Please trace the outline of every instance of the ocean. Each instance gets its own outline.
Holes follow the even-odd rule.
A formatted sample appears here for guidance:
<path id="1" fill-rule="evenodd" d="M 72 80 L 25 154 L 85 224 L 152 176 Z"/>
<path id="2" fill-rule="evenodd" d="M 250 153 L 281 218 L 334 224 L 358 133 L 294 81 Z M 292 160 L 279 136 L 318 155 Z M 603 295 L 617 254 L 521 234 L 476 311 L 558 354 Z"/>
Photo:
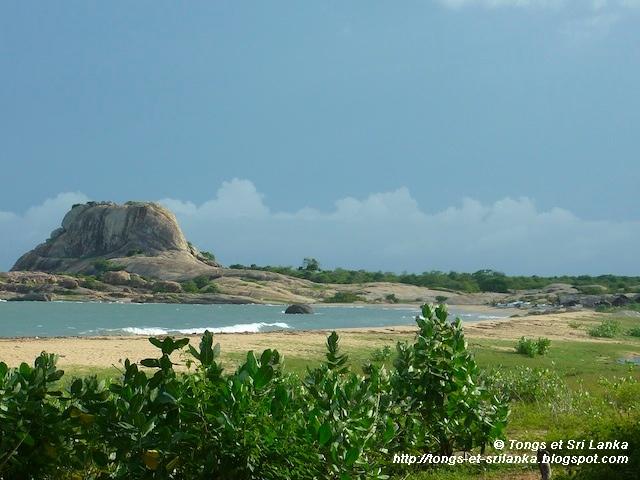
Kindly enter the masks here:
<path id="1" fill-rule="evenodd" d="M 284 315 L 284 305 L 196 305 L 174 304 L 134 304 L 67 302 L 0 302 L 0 337 L 110 336 L 129 335 L 161 335 L 200 334 L 208 329 L 214 333 L 264 332 L 278 330 L 302 330 L 411 325 L 419 311 L 417 307 L 371 306 L 313 306 L 315 313 L 310 315 Z M 506 318 L 507 314 L 503 312 L 476 312 L 468 309 L 460 310 L 450 306 L 452 316 L 458 316 L 466 322 L 495 318 Z"/>

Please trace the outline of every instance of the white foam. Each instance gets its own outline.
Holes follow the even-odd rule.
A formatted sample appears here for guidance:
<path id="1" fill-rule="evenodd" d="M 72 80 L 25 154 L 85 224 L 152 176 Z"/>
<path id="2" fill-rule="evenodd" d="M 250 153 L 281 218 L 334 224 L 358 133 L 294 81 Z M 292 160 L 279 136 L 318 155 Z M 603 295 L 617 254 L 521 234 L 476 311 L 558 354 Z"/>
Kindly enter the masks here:
<path id="1" fill-rule="evenodd" d="M 258 322 L 260 323 L 239 324 L 230 326 L 222 327 L 199 328 L 183 329 L 175 330 L 181 333 L 186 334 L 192 333 L 201 334 L 208 330 L 213 333 L 255 333 L 259 332 L 266 327 L 288 329 L 292 328 L 288 324 L 281 322 L 272 323 Z"/>
<path id="2" fill-rule="evenodd" d="M 153 327 L 147 328 L 129 327 L 119 329 L 112 329 L 109 331 L 116 331 L 121 330 L 122 332 L 134 335 L 166 335 L 169 333 L 166 329 Z"/>
<path id="3" fill-rule="evenodd" d="M 292 328 L 287 324 L 282 322 L 270 323 L 260 322 L 258 323 L 238 324 L 229 326 L 219 327 L 208 327 L 178 328 L 174 329 L 170 328 L 150 327 L 127 327 L 120 329 L 111 329 L 108 331 L 120 331 L 126 334 L 137 335 L 167 335 L 175 333 L 186 334 L 202 334 L 207 330 L 213 333 L 256 333 L 261 331 L 266 328 L 279 329 L 288 329 Z"/>

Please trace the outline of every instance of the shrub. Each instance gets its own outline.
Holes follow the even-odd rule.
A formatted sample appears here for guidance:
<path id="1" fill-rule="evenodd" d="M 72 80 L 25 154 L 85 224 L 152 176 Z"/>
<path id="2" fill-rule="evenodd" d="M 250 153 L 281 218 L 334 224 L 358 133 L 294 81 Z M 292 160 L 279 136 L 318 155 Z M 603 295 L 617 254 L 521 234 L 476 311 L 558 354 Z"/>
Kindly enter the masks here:
<path id="1" fill-rule="evenodd" d="M 473 357 L 468 351 L 460 318 L 450 323 L 446 306 L 440 305 L 435 308 L 425 304 L 422 309 L 422 317 L 416 318 L 419 328 L 414 344 L 397 343 L 397 357 L 394 363 L 396 371 L 391 380 L 396 404 L 403 407 L 399 438 L 395 441 L 401 451 L 429 451 L 448 455 L 457 450 L 467 451 L 479 446 L 483 452 L 487 443 L 502 436 L 509 412 L 508 404 L 502 396 L 485 385 L 481 378 L 479 369 Z"/>
<path id="2" fill-rule="evenodd" d="M 539 337 L 536 341 L 523 336 L 518 341 L 515 348 L 516 352 L 531 357 L 535 357 L 535 354 L 542 355 L 546 354 L 550 346 L 551 342 L 548 338 Z"/>
<path id="3" fill-rule="evenodd" d="M 216 258 L 214 254 L 210 252 L 206 251 L 200 251 L 201 256 L 207 260 L 214 262 L 216 261 Z"/>
<path id="4" fill-rule="evenodd" d="M 536 342 L 536 346 L 537 354 L 541 355 L 545 355 L 548 351 L 551 344 L 551 341 L 547 338 L 543 337 L 539 337 L 537 341 Z"/>
<path id="5" fill-rule="evenodd" d="M 388 303 L 392 303 L 395 304 L 399 303 L 399 300 L 395 294 L 392 293 L 390 294 L 385 295 L 385 299 Z"/>
<path id="6" fill-rule="evenodd" d="M 377 348 L 371 353 L 370 357 L 373 362 L 377 362 L 382 363 L 386 361 L 391 358 L 392 352 L 391 347 L 387 345 L 381 348 Z"/>
<path id="7" fill-rule="evenodd" d="M 601 324 L 588 330 L 589 335 L 593 337 L 608 338 L 613 338 L 621 332 L 621 325 L 619 321 L 612 319 L 604 319 Z"/>
<path id="8" fill-rule="evenodd" d="M 630 329 L 629 329 L 627 333 L 627 335 L 635 337 L 640 337 L 640 327 L 634 327 Z"/>
<path id="9" fill-rule="evenodd" d="M 132 249 L 127 252 L 126 255 L 128 257 L 137 256 L 135 255 L 140 255 L 144 254 L 144 251 L 142 249 L 138 248 L 134 249 Z"/>
<path id="10" fill-rule="evenodd" d="M 207 293 L 212 294 L 219 293 L 219 289 L 215 283 L 211 283 L 201 289 L 201 293 Z"/>
<path id="11" fill-rule="evenodd" d="M 123 270 L 126 268 L 122 265 L 115 264 L 111 261 L 103 258 L 101 258 L 94 261 L 92 265 L 97 274 L 99 275 L 108 271 L 116 271 Z"/>
<path id="12" fill-rule="evenodd" d="M 534 357 L 537 352 L 537 346 L 535 341 L 531 339 L 527 338 L 523 336 L 518 341 L 515 348 L 517 353 L 529 356 L 530 357 Z"/>
<path id="13" fill-rule="evenodd" d="M 352 292 L 337 292 L 332 296 L 324 299 L 324 303 L 352 303 L 360 301 L 366 301 L 363 297 Z"/>
<path id="14" fill-rule="evenodd" d="M 192 280 L 195 284 L 198 289 L 201 289 L 207 286 L 211 283 L 211 279 L 207 276 L 206 275 L 202 275 L 197 277 L 196 277 Z"/>
<path id="15" fill-rule="evenodd" d="M 440 304 L 445 303 L 448 299 L 448 297 L 446 296 L 441 295 L 437 295 L 435 298 L 436 302 Z"/>
<path id="16" fill-rule="evenodd" d="M 200 289 L 198 287 L 196 283 L 192 280 L 184 282 L 181 283 L 183 291 L 187 293 L 198 293 Z"/>
<path id="17" fill-rule="evenodd" d="M 511 401 L 521 401 L 525 403 L 530 403 L 546 401 L 557 401 L 562 395 L 562 393 L 568 391 L 566 384 L 557 373 L 548 369 L 541 368 L 519 367 L 514 370 L 509 370 L 497 369 L 487 374 L 485 381 L 495 389 L 505 393 Z"/>

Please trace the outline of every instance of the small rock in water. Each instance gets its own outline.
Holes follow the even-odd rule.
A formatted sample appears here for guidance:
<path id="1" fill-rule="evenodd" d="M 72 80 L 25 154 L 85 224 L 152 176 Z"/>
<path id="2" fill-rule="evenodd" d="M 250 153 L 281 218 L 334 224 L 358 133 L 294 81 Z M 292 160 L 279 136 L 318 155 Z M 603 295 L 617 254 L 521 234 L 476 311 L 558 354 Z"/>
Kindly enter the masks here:
<path id="1" fill-rule="evenodd" d="M 306 304 L 294 304 L 290 306 L 285 310 L 285 314 L 312 314 L 313 310 L 311 306 Z"/>

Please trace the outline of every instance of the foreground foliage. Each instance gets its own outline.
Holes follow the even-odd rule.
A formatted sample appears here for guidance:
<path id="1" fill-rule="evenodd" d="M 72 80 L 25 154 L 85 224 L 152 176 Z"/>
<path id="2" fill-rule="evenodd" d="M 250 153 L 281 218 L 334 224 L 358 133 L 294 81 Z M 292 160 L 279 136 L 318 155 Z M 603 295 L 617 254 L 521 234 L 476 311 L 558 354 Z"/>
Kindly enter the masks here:
<path id="1" fill-rule="evenodd" d="M 108 383 L 92 377 L 74 379 L 64 391 L 57 386 L 64 373 L 56 368 L 56 356 L 44 353 L 37 358 L 33 367 L 26 364 L 11 369 L 0 362 L 0 479 L 56 478 L 105 479 L 109 478 L 306 479 L 383 479 L 393 472 L 390 459 L 395 452 L 419 451 L 449 454 L 479 448 L 502 436 L 509 412 L 507 401 L 485 386 L 473 357 L 468 352 L 460 320 L 450 323 L 445 306 L 424 306 L 418 321 L 418 330 L 413 343 L 399 343 L 393 369 L 388 370 L 380 361 L 363 365 L 363 375 L 350 371 L 335 332 L 328 337 L 326 360 L 317 368 L 307 371 L 305 378 L 283 373 L 280 353 L 267 349 L 259 356 L 250 350 L 243 364 L 233 373 L 224 372 L 218 360 L 220 348 L 207 331 L 196 348 L 186 339 L 149 339 L 159 350 L 158 357 L 141 360 L 140 365 L 125 360 L 121 377 Z M 189 370 L 179 374 L 172 359 L 180 351 Z"/>

